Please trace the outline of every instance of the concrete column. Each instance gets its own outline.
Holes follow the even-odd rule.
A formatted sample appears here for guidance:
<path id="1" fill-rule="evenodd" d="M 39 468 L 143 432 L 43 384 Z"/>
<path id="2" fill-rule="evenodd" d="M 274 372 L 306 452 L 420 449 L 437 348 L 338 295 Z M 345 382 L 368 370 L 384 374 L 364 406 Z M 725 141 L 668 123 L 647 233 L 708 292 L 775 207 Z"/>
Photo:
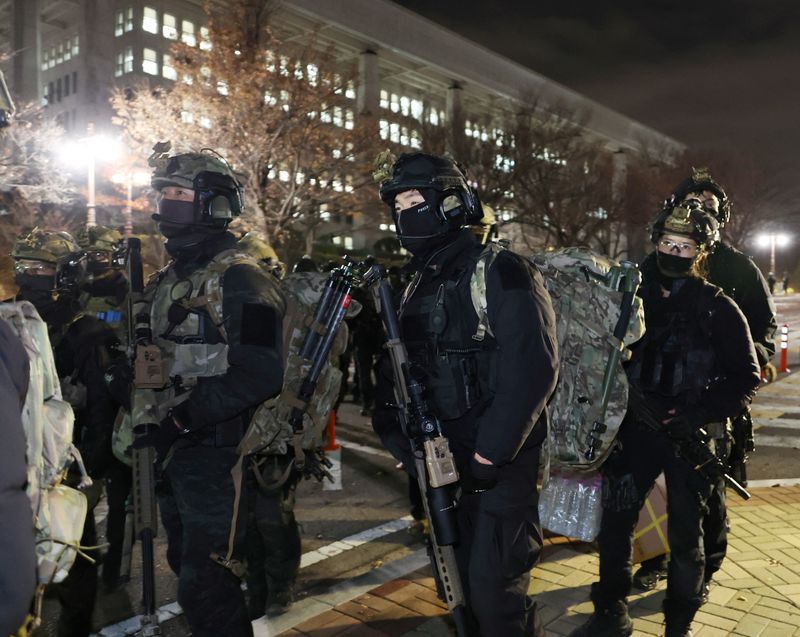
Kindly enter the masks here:
<path id="1" fill-rule="evenodd" d="M 359 113 L 377 115 L 379 107 L 379 95 L 380 91 L 379 70 L 379 61 L 377 53 L 371 50 L 366 50 L 360 54 L 358 73 L 357 108 Z"/>
<path id="2" fill-rule="evenodd" d="M 41 99 L 41 84 L 40 31 L 38 21 L 40 5 L 39 0 L 12 0 L 11 12 L 12 16 L 12 25 L 11 32 L 12 50 L 17 52 L 12 61 L 12 72 L 9 81 L 9 89 L 18 105 L 30 101 L 38 103 Z"/>
<path id="3" fill-rule="evenodd" d="M 446 103 L 446 112 L 448 132 L 447 139 L 447 152 L 456 154 L 464 135 L 465 115 L 462 104 L 462 96 L 463 90 L 461 86 L 456 82 L 448 89 Z"/>

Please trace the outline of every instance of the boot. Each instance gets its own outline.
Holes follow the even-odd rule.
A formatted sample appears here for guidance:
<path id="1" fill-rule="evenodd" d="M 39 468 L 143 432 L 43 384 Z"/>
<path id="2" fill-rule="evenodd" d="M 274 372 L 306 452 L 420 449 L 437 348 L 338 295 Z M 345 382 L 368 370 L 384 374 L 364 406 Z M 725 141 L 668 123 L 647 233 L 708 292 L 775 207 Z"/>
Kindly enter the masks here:
<path id="1" fill-rule="evenodd" d="M 663 603 L 663 609 L 666 623 L 665 630 L 665 637 L 692 637 L 691 624 L 698 607 L 689 604 L 685 602 L 680 602 L 673 600 L 665 599 Z"/>
<path id="2" fill-rule="evenodd" d="M 570 633 L 569 637 L 629 637 L 633 632 L 633 626 L 628 613 L 628 607 L 625 600 L 605 600 L 601 598 L 599 582 L 592 584 L 591 598 L 594 604 L 595 611 L 585 623 Z"/>
<path id="3" fill-rule="evenodd" d="M 644 561 L 633 576 L 632 584 L 634 587 L 644 591 L 654 590 L 657 586 L 658 582 L 667 578 L 667 561 L 666 556 L 660 556 Z"/>

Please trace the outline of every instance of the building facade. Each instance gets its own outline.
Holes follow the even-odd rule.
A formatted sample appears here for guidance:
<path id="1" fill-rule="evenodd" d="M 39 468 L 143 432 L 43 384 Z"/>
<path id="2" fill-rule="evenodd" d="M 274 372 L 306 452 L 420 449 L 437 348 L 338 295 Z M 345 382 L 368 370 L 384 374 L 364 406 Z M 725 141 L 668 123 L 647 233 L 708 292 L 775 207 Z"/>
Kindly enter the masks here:
<path id="1" fill-rule="evenodd" d="M 493 134 L 481 121 L 510 100 L 520 102 L 536 97 L 544 107 L 556 104 L 586 115 L 585 132 L 612 153 L 620 174 L 624 173 L 626 155 L 637 152 L 643 143 L 677 152 L 684 148 L 679 142 L 587 98 L 387 0 L 285 0 L 275 21 L 289 35 L 313 32 L 322 44 L 332 44 L 342 62 L 358 65 L 357 81 L 347 89 L 353 107 L 339 112 L 337 125 L 348 126 L 363 111 L 375 115 L 380 137 L 396 149 L 420 149 L 423 127 L 450 127 L 458 133 L 488 142 Z M 0 4 L 4 22 L 9 25 L 4 37 L 15 52 L 7 74 L 11 89 L 19 101 L 40 101 L 55 113 L 62 125 L 72 134 L 81 135 L 91 121 L 98 131 L 109 130 L 112 114 L 108 100 L 114 86 L 126 86 L 143 78 L 163 84 L 176 80 L 169 49 L 177 40 L 198 47 L 209 46 L 203 0 L 6 0 Z M 391 224 L 360 228 L 359 215 L 329 219 L 322 232 L 343 249 L 369 249 L 379 238 L 391 236 Z"/>

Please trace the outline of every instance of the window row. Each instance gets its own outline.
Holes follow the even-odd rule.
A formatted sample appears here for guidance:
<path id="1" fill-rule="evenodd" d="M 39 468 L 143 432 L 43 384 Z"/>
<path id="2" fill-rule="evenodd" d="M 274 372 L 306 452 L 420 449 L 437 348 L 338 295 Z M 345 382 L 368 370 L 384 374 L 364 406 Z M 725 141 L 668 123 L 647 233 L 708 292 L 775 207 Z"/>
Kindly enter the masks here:
<path id="1" fill-rule="evenodd" d="M 154 8 L 145 6 L 143 10 L 142 25 L 143 31 L 157 35 L 160 33 L 164 38 L 175 41 L 179 39 L 184 43 L 190 46 L 197 46 L 199 37 L 199 48 L 206 50 L 210 49 L 209 30 L 207 26 L 198 26 L 192 21 L 184 19 L 178 20 L 174 14 L 163 12 L 159 22 L 159 12 Z"/>
<path id="2" fill-rule="evenodd" d="M 384 89 L 380 90 L 380 107 L 390 110 L 395 113 L 399 113 L 404 116 L 411 117 L 420 122 L 428 121 L 431 125 L 440 125 L 444 123 L 445 118 L 445 114 L 443 110 L 432 107 L 428 109 L 427 114 L 423 101 L 419 99 L 397 94 Z"/>
<path id="3" fill-rule="evenodd" d="M 142 49 L 141 71 L 150 75 L 160 75 L 166 79 L 173 80 L 177 80 L 177 73 L 174 68 L 171 55 L 165 54 L 162 55 L 161 65 L 159 65 L 158 53 L 155 49 L 147 48 Z M 123 75 L 134 71 L 134 54 L 133 47 L 124 47 L 126 48 L 116 54 L 115 69 L 115 77 L 119 77 Z"/>
<path id="4" fill-rule="evenodd" d="M 115 17 L 115 28 L 114 32 L 116 38 L 126 33 L 132 31 L 134 27 L 133 7 L 128 7 L 117 11 Z"/>
<path id="5" fill-rule="evenodd" d="M 50 47 L 43 47 L 42 53 L 41 70 L 44 71 L 52 68 L 78 55 L 80 51 L 79 35 L 75 35 Z"/>
<path id="6" fill-rule="evenodd" d="M 419 132 L 415 129 L 411 129 L 396 122 L 392 122 L 382 119 L 379 123 L 379 133 L 382 140 L 389 140 L 400 145 L 416 149 L 420 149 L 422 144 Z"/>
<path id="7" fill-rule="evenodd" d="M 78 77 L 77 72 L 72 72 L 56 79 L 43 86 L 43 97 L 45 105 L 49 105 L 60 102 L 64 98 L 68 97 L 72 94 L 77 93 L 78 85 Z"/>

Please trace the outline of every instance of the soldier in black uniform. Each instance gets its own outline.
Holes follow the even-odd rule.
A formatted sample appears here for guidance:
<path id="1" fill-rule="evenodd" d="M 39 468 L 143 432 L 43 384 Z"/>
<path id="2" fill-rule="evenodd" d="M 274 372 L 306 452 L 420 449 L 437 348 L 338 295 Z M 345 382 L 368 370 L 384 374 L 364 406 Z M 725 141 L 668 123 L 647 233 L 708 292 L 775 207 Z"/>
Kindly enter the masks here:
<path id="1" fill-rule="evenodd" d="M 83 491 L 87 497 L 89 508 L 80 545 L 91 547 L 98 545 L 93 512 L 102 491 L 102 482 L 113 460 L 111 437 L 114 421 L 119 405 L 109 392 L 103 377 L 110 364 L 121 356 L 118 337 L 109 325 L 93 316 L 84 314 L 81 302 L 81 290 L 85 280 L 86 264 L 82 252 L 72 236 L 65 232 L 49 232 L 36 229 L 15 243 L 12 254 L 16 261 L 15 279 L 19 287 L 18 298 L 32 302 L 47 325 L 64 396 L 71 404 L 75 413 L 74 438 L 88 472 L 95 483 Z M 97 564 L 78 556 L 65 581 L 54 586 L 62 606 L 58 628 L 61 637 L 79 637 L 91 633 L 91 618 L 97 591 Z M 80 477 L 72 473 L 68 478 L 68 485 L 77 486 Z M 98 555 L 96 550 L 86 550 L 96 560 Z"/>
<path id="2" fill-rule="evenodd" d="M 412 375 L 418 376 L 427 389 L 426 399 L 444 425 L 461 477 L 463 491 L 457 513 L 461 540 L 455 549 L 470 614 L 470 634 L 487 637 L 544 636 L 534 601 L 527 596 L 530 574 L 543 546 L 538 516 L 537 472 L 541 444 L 546 434 L 547 420 L 545 404 L 555 386 L 557 365 L 555 317 L 540 274 L 523 259 L 508 250 L 498 250 L 485 278 L 489 330 L 479 341 L 479 319 L 471 299 L 470 284 L 484 249 L 466 225 L 481 219 L 481 204 L 459 167 L 450 159 L 417 153 L 401 156 L 379 191 L 394 219 L 400 241 L 413 256 L 409 266 L 414 275 L 399 310 L 402 335 L 409 354 Z M 394 402 L 390 377 L 382 371 L 379 380 L 373 426 L 387 448 L 409 468 L 413 468 L 408 443 L 389 404 Z"/>
<path id="3" fill-rule="evenodd" d="M 775 306 L 762 273 L 750 258 L 720 239 L 711 247 L 707 259 L 707 281 L 718 286 L 735 302 L 746 318 L 754 344 L 759 365 L 762 369 L 775 353 L 775 335 L 777 327 Z M 712 493 L 707 504 L 709 510 L 703 523 L 706 560 L 706 569 L 704 577 L 704 597 L 707 597 L 712 576 L 720 569 L 727 550 L 728 525 L 724 484 Z M 673 203 L 694 200 L 698 201 L 708 213 L 715 217 L 721 230 L 730 219 L 731 204 L 725 191 L 710 175 L 706 169 L 696 170 L 676 187 L 671 197 Z M 668 555 L 663 555 L 644 562 L 634 576 L 633 585 L 643 590 L 652 590 L 660 579 L 666 578 Z M 734 435 L 731 441 L 735 445 L 742 445 L 753 433 L 748 407 L 733 420 Z M 732 448 L 724 443 L 728 436 L 728 431 L 721 431 L 719 447 L 725 458 L 737 458 L 742 466 L 750 449 Z M 658 272 L 655 253 L 651 253 L 641 265 L 645 283 L 658 277 Z M 731 467 L 731 474 L 746 486 L 746 475 L 742 467 Z"/>
<path id="4" fill-rule="evenodd" d="M 285 303 L 276 278 L 265 272 L 257 261 L 237 247 L 237 240 L 226 228 L 233 217 L 242 213 L 243 194 L 241 185 L 229 165 L 212 152 L 169 155 L 169 147 L 159 144 L 150 160 L 155 169 L 152 184 L 157 193 L 159 231 L 166 237 L 165 247 L 173 260 L 148 283 L 141 306 L 137 304 L 137 315 L 149 316 L 154 343 L 159 348 L 166 368 L 163 388 L 141 395 L 134 391 L 133 418 L 138 423 L 143 413 L 161 426 L 135 441 L 133 447 L 154 446 L 164 475 L 159 491 L 159 507 L 168 538 L 168 563 L 179 577 L 178 598 L 195 637 L 241 637 L 253 634 L 239 580 L 244 570 L 236 558 L 242 556 L 245 527 L 241 507 L 234 512 L 235 493 L 231 470 L 238 457 L 236 450 L 256 406 L 280 392 L 283 373 L 281 334 Z M 238 503 L 247 502 L 244 493 Z"/>
<path id="5" fill-rule="evenodd" d="M 760 381 L 755 351 L 745 319 L 733 301 L 702 277 L 706 251 L 717 235 L 718 223 L 695 202 L 666 207 L 653 224 L 652 240 L 656 245 L 657 274 L 641 287 L 647 330 L 643 339 L 632 346 L 632 357 L 626 369 L 633 399 L 619 432 L 617 447 L 603 466 L 603 516 L 598 540 L 600 552 L 600 581 L 592 585 L 591 596 L 596 612 L 570 637 L 621 637 L 633 633 L 626 602 L 631 584 L 631 541 L 639 511 L 659 472 L 665 472 L 669 512 L 668 537 L 671 550 L 666 598 L 663 605 L 667 637 L 686 637 L 702 598 L 705 564 L 702 527 L 707 502 L 717 483 L 706 479 L 676 451 L 689 443 L 713 444 L 702 430 L 736 415 L 749 403 Z M 664 430 L 651 430 L 645 408 Z"/>

